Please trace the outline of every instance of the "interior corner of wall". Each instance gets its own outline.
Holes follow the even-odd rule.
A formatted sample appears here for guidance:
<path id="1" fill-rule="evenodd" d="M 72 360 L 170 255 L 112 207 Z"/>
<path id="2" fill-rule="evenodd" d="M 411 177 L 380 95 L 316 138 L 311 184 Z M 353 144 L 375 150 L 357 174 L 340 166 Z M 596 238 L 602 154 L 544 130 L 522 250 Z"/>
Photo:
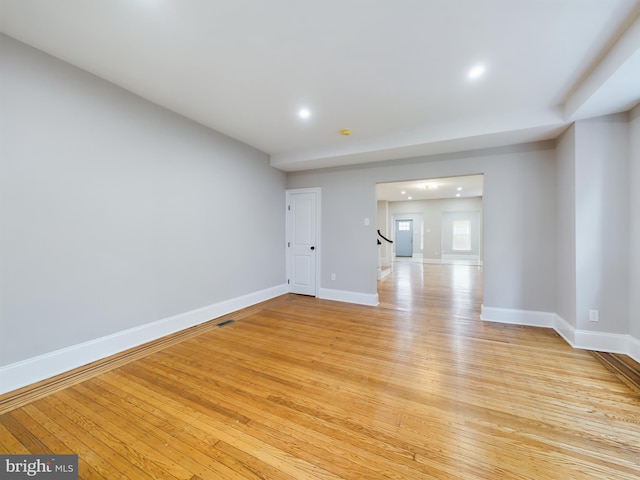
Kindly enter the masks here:
<path id="1" fill-rule="evenodd" d="M 555 314 L 554 324 L 553 328 L 568 344 L 575 348 L 575 328 L 571 325 L 559 315 Z"/>

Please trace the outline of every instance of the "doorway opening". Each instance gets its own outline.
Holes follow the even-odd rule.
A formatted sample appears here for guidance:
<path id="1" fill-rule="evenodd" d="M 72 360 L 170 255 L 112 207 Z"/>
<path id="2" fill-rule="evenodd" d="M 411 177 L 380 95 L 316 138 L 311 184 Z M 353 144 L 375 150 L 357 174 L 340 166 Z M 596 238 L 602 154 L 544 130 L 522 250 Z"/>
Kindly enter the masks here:
<path id="1" fill-rule="evenodd" d="M 484 178 L 482 174 L 452 177 L 428 178 L 398 182 L 380 183 L 376 185 L 377 213 L 377 226 L 379 234 L 378 253 L 378 281 L 394 281 L 393 270 L 402 264 L 403 268 L 432 269 L 429 265 L 464 265 L 481 270 L 484 264 L 483 251 L 483 206 Z M 408 262 L 415 267 L 404 267 Z"/>

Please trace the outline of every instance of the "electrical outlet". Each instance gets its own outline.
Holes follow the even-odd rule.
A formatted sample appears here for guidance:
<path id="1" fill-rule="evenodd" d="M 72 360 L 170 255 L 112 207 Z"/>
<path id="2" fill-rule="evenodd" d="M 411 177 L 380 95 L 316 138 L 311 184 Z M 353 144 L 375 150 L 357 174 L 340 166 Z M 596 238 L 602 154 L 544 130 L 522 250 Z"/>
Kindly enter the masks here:
<path id="1" fill-rule="evenodd" d="M 592 322 L 598 322 L 599 320 L 599 311 L 597 310 L 589 310 L 589 321 Z"/>

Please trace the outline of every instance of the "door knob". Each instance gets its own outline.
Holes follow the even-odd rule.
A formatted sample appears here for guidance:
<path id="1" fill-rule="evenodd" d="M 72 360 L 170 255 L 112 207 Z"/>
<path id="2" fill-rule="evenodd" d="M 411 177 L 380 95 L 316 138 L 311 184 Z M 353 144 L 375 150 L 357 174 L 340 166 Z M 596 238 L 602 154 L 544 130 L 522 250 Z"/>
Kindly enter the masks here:
<path id="1" fill-rule="evenodd" d="M 310 248 L 311 250 L 315 250 L 315 246 L 311 246 Z"/>

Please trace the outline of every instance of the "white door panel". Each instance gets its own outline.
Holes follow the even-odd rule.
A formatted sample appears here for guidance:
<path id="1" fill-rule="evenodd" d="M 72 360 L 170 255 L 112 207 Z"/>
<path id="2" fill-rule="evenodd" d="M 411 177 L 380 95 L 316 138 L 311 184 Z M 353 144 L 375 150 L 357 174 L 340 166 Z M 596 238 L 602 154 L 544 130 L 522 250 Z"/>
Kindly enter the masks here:
<path id="1" fill-rule="evenodd" d="M 318 192 L 305 189 L 298 191 L 287 191 L 287 244 L 288 280 L 291 293 L 295 293 L 316 296 L 317 280 L 316 281 L 318 249 L 317 241 L 318 203 Z"/>
<path id="2" fill-rule="evenodd" d="M 298 255 L 294 257 L 294 273 L 295 285 L 306 287 L 310 287 L 312 284 L 311 272 L 312 274 L 311 260 L 309 255 Z"/>

